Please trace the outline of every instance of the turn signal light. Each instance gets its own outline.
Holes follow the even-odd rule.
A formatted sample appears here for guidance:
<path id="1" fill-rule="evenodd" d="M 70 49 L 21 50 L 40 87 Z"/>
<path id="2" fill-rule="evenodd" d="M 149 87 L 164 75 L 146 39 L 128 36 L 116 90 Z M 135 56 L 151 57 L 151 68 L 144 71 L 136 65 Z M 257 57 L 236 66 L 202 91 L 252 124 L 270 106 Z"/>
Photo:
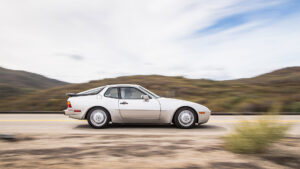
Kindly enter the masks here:
<path id="1" fill-rule="evenodd" d="M 70 101 L 67 102 L 68 108 L 72 108 L 71 103 Z"/>
<path id="2" fill-rule="evenodd" d="M 200 114 L 205 114 L 205 112 L 197 112 Z"/>

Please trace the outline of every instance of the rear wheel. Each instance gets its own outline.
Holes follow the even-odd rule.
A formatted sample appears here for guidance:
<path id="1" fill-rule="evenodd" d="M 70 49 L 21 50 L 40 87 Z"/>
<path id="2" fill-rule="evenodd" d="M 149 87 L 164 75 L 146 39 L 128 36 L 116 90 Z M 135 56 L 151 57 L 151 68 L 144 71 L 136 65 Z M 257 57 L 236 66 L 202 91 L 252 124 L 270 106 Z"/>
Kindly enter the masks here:
<path id="1" fill-rule="evenodd" d="M 104 128 L 108 126 L 109 121 L 110 117 L 108 112 L 105 110 L 101 108 L 94 108 L 92 109 L 88 112 L 87 119 L 90 126 L 94 128 Z"/>
<path id="2" fill-rule="evenodd" d="M 182 108 L 180 108 L 180 109 L 176 111 L 174 118 L 174 122 L 177 127 L 179 128 L 183 128 L 185 129 L 194 127 L 197 119 L 197 117 L 194 110 L 190 108 L 186 107 Z"/>

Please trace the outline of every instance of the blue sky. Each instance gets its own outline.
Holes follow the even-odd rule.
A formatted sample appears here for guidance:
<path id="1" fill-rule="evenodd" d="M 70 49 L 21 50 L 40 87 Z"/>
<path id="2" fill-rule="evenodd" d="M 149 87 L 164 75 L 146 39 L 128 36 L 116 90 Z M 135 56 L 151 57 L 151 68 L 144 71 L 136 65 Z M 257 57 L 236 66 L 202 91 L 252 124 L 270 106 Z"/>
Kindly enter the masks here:
<path id="1" fill-rule="evenodd" d="M 106 1 L 92 0 L 88 1 L 78 0 L 52 0 L 47 1 L 31 0 L 26 1 L 8 0 L 0 2 L 0 61 L 0 65 L 7 68 L 24 70 L 45 75 L 49 77 L 71 82 L 86 82 L 91 80 L 128 75 L 145 74 L 158 74 L 176 76 L 184 76 L 190 78 L 205 78 L 217 80 L 223 80 L 250 77 L 263 73 L 290 66 L 300 66 L 300 0 L 164 0 L 114 0 Z"/>
<path id="2" fill-rule="evenodd" d="M 243 11 L 231 14 L 231 15 L 220 18 L 217 20 L 212 24 L 196 32 L 196 36 L 198 34 L 204 34 L 215 33 L 219 31 L 223 31 L 235 27 L 255 21 L 260 20 L 265 20 L 263 24 L 271 24 L 274 22 L 279 21 L 283 19 L 285 19 L 291 15 L 295 14 L 300 12 L 300 1 L 298 0 L 286 0 L 284 1 L 280 1 L 283 3 L 278 3 L 274 5 L 268 6 L 261 8 L 255 9 L 255 8 L 247 11 Z M 251 1 L 246 1 L 248 2 L 239 4 L 239 6 L 242 6 L 251 5 Z M 263 26 L 265 25 L 260 25 Z"/>

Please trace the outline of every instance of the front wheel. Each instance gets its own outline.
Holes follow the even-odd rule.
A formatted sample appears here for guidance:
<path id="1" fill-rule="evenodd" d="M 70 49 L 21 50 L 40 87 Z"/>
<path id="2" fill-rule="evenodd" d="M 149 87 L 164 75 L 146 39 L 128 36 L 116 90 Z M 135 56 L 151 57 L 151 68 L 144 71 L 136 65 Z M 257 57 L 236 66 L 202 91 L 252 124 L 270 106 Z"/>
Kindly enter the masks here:
<path id="1" fill-rule="evenodd" d="M 190 108 L 182 108 L 180 109 L 175 113 L 174 120 L 175 125 L 179 128 L 183 128 L 185 129 L 194 127 L 197 119 L 196 119 L 197 117 L 194 110 Z"/>
<path id="2" fill-rule="evenodd" d="M 96 108 L 92 109 L 88 112 L 87 119 L 90 126 L 94 128 L 104 128 L 108 126 L 109 121 L 109 117 L 110 117 L 108 112 L 105 110 L 101 108 Z"/>

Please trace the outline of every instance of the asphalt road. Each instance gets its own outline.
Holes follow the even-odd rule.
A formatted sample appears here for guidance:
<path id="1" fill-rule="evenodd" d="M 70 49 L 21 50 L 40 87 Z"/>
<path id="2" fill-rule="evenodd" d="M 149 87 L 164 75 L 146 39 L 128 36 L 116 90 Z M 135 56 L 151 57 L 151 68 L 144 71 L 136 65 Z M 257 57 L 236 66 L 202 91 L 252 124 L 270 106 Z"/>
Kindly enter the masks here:
<path id="1" fill-rule="evenodd" d="M 234 126 L 237 125 L 244 120 L 248 120 L 252 121 L 260 116 L 211 116 L 211 117 L 208 123 L 204 124 L 188 130 L 178 129 L 173 126 L 167 125 L 112 125 L 108 128 L 104 129 L 93 129 L 89 127 L 86 120 L 78 120 L 69 118 L 63 115 L 57 114 L 0 114 L 0 134 L 12 134 L 16 133 L 21 134 L 36 134 L 40 133 L 57 134 L 74 134 L 72 133 L 81 134 L 141 134 L 156 134 L 160 135 L 169 134 L 167 135 L 174 134 L 195 135 L 193 134 L 202 135 L 216 135 L 216 136 L 225 134 L 227 132 L 231 131 Z M 300 115 L 281 115 L 276 121 L 283 123 L 290 123 L 293 125 L 289 131 L 289 135 L 300 136 Z"/>

